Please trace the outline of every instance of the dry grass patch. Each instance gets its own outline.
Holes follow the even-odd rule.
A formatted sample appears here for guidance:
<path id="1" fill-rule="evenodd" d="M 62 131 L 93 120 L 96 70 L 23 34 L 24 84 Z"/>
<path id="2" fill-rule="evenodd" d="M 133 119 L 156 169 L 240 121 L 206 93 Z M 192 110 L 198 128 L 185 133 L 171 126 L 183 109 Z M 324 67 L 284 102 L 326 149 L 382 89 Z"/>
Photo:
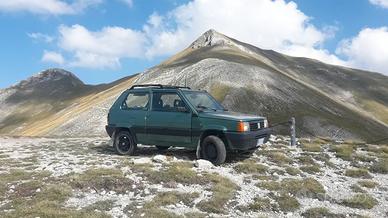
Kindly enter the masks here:
<path id="1" fill-rule="evenodd" d="M 293 176 L 298 175 L 300 175 L 302 173 L 298 168 L 292 167 L 286 167 L 285 169 L 288 174 Z"/>
<path id="2" fill-rule="evenodd" d="M 376 205 L 378 204 L 378 201 L 374 198 L 368 194 L 357 194 L 348 199 L 343 200 L 342 203 L 343 205 L 354 208 L 367 209 L 371 209 Z"/>
<path id="3" fill-rule="evenodd" d="M 163 183 L 167 183 L 171 184 L 171 183 L 194 184 L 206 184 L 209 180 L 203 176 L 199 175 L 192 169 L 192 165 L 190 163 L 190 165 L 186 163 L 171 163 L 166 169 L 158 170 L 158 171 L 150 169 L 145 170 L 143 173 L 149 181 L 155 184 Z"/>
<path id="4" fill-rule="evenodd" d="M 358 184 L 363 187 L 368 188 L 374 188 L 378 186 L 378 183 L 372 180 L 360 180 L 362 181 L 358 181 Z"/>
<path id="5" fill-rule="evenodd" d="M 3 217 L 17 218 L 22 217 L 98 217 L 96 218 L 105 217 L 109 217 L 107 214 L 101 213 L 95 211 L 82 209 L 83 210 L 75 210 L 71 208 L 66 208 L 62 207 L 63 203 L 72 195 L 72 191 L 71 187 L 65 184 L 50 184 L 43 187 L 41 191 L 31 196 L 27 197 L 22 197 L 12 200 L 9 205 L 7 205 L 9 212 L 0 212 L 0 216 Z"/>
<path id="6" fill-rule="evenodd" d="M 310 208 L 301 214 L 303 216 L 301 217 L 310 218 L 344 218 L 348 216 L 341 214 L 335 214 L 331 212 L 330 211 L 330 210 L 324 207 L 313 207 L 315 208 Z M 360 217 L 358 216 L 349 216 L 352 217 Z"/>
<path id="7" fill-rule="evenodd" d="M 315 142 L 309 143 L 305 142 L 304 144 L 303 142 L 301 147 L 303 151 L 308 152 L 320 152 L 322 151 L 321 144 L 319 143 L 313 143 Z"/>
<path id="8" fill-rule="evenodd" d="M 356 178 L 372 178 L 372 176 L 370 175 L 368 170 L 363 168 L 356 168 L 352 169 L 347 169 L 345 172 L 345 176 Z"/>
<path id="9" fill-rule="evenodd" d="M 188 206 L 192 206 L 195 199 L 199 197 L 199 193 L 181 193 L 176 191 L 172 191 L 170 192 L 161 192 L 156 195 L 151 202 L 147 203 L 147 207 L 157 207 L 169 205 L 173 205 L 181 202 Z"/>
<path id="10" fill-rule="evenodd" d="M 335 152 L 335 156 L 344 160 L 348 160 L 348 161 L 352 159 L 352 156 L 355 149 L 355 146 L 350 144 L 341 144 L 337 145 L 332 145 L 330 149 L 330 151 Z"/>
<path id="11" fill-rule="evenodd" d="M 357 184 L 354 184 L 350 186 L 350 188 L 353 192 L 358 193 L 365 193 L 367 192 L 363 189 Z"/>
<path id="12" fill-rule="evenodd" d="M 259 211 L 270 211 L 274 209 L 274 205 L 272 205 L 270 200 L 269 198 L 257 197 L 256 197 L 253 202 L 254 203 L 249 204 L 248 207 L 250 210 Z"/>
<path id="13" fill-rule="evenodd" d="M 380 159 L 374 163 L 373 164 L 369 169 L 372 171 L 370 172 L 384 174 L 388 174 L 388 159 L 384 159 L 382 158 Z"/>
<path id="14" fill-rule="evenodd" d="M 283 164 L 290 164 L 292 161 L 292 159 L 291 159 L 283 153 L 281 152 L 270 152 L 268 155 L 268 156 L 270 160 L 271 161 L 278 164 L 282 165 Z"/>
<path id="15" fill-rule="evenodd" d="M 267 171 L 268 167 L 262 164 L 259 164 L 252 160 L 244 160 L 243 162 L 235 166 L 234 168 L 238 173 L 253 174 L 263 174 Z"/>
<path id="16" fill-rule="evenodd" d="M 124 193 L 130 189 L 133 183 L 133 181 L 125 177 L 121 170 L 112 168 L 97 168 L 95 169 L 90 169 L 86 171 L 81 174 L 77 174 L 70 176 L 69 180 L 69 184 L 74 188 L 84 190 L 93 189 L 97 191 L 101 190 L 110 191 L 114 191 L 118 193 Z"/>
<path id="17" fill-rule="evenodd" d="M 315 198 L 322 198 L 325 193 L 325 190 L 323 186 L 316 180 L 312 178 L 297 179 L 293 179 L 287 178 L 285 180 L 284 178 L 281 182 L 271 181 L 266 181 L 258 183 L 257 186 L 271 191 L 276 191 L 280 193 L 289 194 L 296 196 Z"/>
<path id="18" fill-rule="evenodd" d="M 197 206 L 200 210 L 211 213 L 224 213 L 225 211 L 225 206 L 228 201 L 233 198 L 237 189 L 239 187 L 228 179 L 217 174 L 207 174 L 203 176 L 207 178 L 208 178 L 212 184 L 212 188 L 211 189 L 212 193 L 212 197 L 208 200 L 199 202 Z"/>
<path id="19" fill-rule="evenodd" d="M 321 172 L 320 166 L 317 164 L 313 164 L 315 165 L 309 165 L 301 166 L 300 169 L 301 170 L 304 172 L 311 174 L 316 174 Z"/>
<path id="20" fill-rule="evenodd" d="M 299 163 L 304 165 L 309 164 L 315 164 L 315 161 L 314 160 L 310 155 L 302 154 L 302 156 L 297 157 Z"/>
<path id="21" fill-rule="evenodd" d="M 287 194 L 281 194 L 280 196 L 276 196 L 275 199 L 278 204 L 279 210 L 286 212 L 294 211 L 300 208 L 300 204 L 296 198 L 291 196 Z"/>

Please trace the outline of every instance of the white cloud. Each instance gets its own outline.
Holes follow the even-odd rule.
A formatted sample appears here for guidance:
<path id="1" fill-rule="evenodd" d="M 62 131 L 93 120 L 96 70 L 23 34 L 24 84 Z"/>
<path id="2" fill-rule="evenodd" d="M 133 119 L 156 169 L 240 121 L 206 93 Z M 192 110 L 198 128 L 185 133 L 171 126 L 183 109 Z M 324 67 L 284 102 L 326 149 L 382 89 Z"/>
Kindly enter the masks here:
<path id="1" fill-rule="evenodd" d="M 119 0 L 122 2 L 128 6 L 128 7 L 132 7 L 133 5 L 133 0 Z"/>
<path id="2" fill-rule="evenodd" d="M 384 8 L 388 8 L 388 0 L 369 0 L 369 2 L 373 4 Z"/>
<path id="3" fill-rule="evenodd" d="M 382 27 L 374 29 L 370 28 L 366 28 L 360 31 L 358 35 L 350 39 L 346 39 L 342 41 L 336 52 L 346 56 L 350 65 L 356 67 L 379 72 L 384 73 L 388 76 L 388 27 Z"/>
<path id="4" fill-rule="evenodd" d="M 69 65 L 90 68 L 119 68 L 121 60 L 127 58 L 151 58 L 171 55 L 186 47 L 204 32 L 210 29 L 214 29 L 226 35 L 251 44 L 264 49 L 271 49 L 291 55 L 317 59 L 327 63 L 347 66 L 360 67 L 384 72 L 387 67 L 387 48 L 386 28 L 364 30 L 355 38 L 346 40 L 337 48 L 337 53 L 348 59 L 343 60 L 323 47 L 324 43 L 329 39 L 333 38 L 337 29 L 332 26 L 327 26 L 320 29 L 313 25 L 310 18 L 297 8 L 296 3 L 283 0 L 226 0 L 222 1 L 194 0 L 186 4 L 181 5 L 163 15 L 156 13 L 151 14 L 141 30 L 112 26 L 108 26 L 98 30 L 90 30 L 81 25 L 65 26 L 60 26 L 58 43 L 60 49 L 71 57 L 67 60 Z"/>
<path id="5" fill-rule="evenodd" d="M 289 54 L 300 56 L 304 56 L 318 58 L 321 60 L 336 64 L 340 63 L 337 58 L 321 48 L 325 40 L 333 36 L 334 28 L 325 28 L 321 30 L 312 25 L 309 17 L 299 10 L 295 2 L 287 2 L 283 0 L 243 0 L 237 1 L 231 0 L 217 1 L 195 0 L 178 7 L 166 15 L 161 17 L 158 15 L 152 15 L 147 25 L 145 25 L 144 30 L 151 41 L 151 45 L 147 50 L 147 56 L 152 57 L 167 54 L 172 54 L 187 46 L 197 37 L 202 33 L 209 29 L 214 29 L 226 35 L 265 49 L 272 49 Z M 163 20 L 155 25 L 155 17 L 159 16 L 157 20 Z"/>
<path id="6" fill-rule="evenodd" d="M 60 0 L 12 0 L 10 1 L 4 0 L 0 2 L 0 11 L 10 12 L 14 12 L 23 11 L 38 14 L 62 15 L 67 14 L 75 14 L 81 12 L 88 7 L 93 5 L 100 4 L 103 0 L 75 0 L 71 3 L 68 3 L 68 1 Z"/>
<path id="7" fill-rule="evenodd" d="M 60 34 L 59 45 L 62 49 L 73 54 L 74 58 L 69 65 L 94 68 L 115 67 L 120 66 L 120 58 L 134 58 L 143 57 L 144 52 L 145 40 L 144 34 L 141 32 L 123 28 L 121 27 L 105 27 L 98 31 L 91 31 L 80 25 L 66 26 L 62 25 L 59 29 Z"/>
<path id="8" fill-rule="evenodd" d="M 41 61 L 45 62 L 49 62 L 57 64 L 62 65 L 65 63 L 64 57 L 59 53 L 51 51 L 47 51 L 45 50 L 43 55 Z"/>
<path id="9" fill-rule="evenodd" d="M 31 38 L 38 41 L 42 41 L 48 43 L 49 43 L 53 42 L 54 38 L 54 37 L 44 34 L 40 33 L 28 33 L 27 35 Z"/>

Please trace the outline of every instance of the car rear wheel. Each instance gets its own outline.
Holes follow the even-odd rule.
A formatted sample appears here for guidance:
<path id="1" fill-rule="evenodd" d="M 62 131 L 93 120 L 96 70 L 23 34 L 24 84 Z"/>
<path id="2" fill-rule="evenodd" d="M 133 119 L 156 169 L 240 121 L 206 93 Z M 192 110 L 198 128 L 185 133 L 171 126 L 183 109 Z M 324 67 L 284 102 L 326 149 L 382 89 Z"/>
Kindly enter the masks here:
<path id="1" fill-rule="evenodd" d="M 116 135 L 115 139 L 114 148 L 117 154 L 118 153 L 120 155 L 132 155 L 134 152 L 136 148 L 136 144 L 132 135 L 127 131 L 121 131 Z"/>
<path id="2" fill-rule="evenodd" d="M 170 146 L 164 146 L 156 145 L 156 148 L 160 151 L 164 151 L 170 148 Z"/>
<path id="3" fill-rule="evenodd" d="M 226 150 L 224 142 L 218 137 L 216 136 L 210 135 L 212 136 L 208 136 L 203 140 L 201 148 L 202 157 L 207 160 L 208 160 L 214 164 L 214 165 L 218 165 L 224 163 L 226 158 Z"/>

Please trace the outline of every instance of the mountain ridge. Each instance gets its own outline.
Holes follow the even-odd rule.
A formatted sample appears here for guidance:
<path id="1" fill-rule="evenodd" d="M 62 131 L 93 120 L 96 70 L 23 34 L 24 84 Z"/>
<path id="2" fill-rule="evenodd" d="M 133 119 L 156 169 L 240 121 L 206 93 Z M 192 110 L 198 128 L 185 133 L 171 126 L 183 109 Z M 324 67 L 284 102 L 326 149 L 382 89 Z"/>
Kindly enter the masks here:
<path id="1" fill-rule="evenodd" d="M 9 133 L 15 134 L 20 125 L 26 135 L 59 135 L 64 134 L 70 136 L 83 134 L 98 135 L 105 134 L 102 127 L 104 123 L 95 119 L 104 119 L 111 104 L 118 95 L 132 84 L 147 83 L 158 83 L 176 85 L 183 85 L 185 80 L 194 89 L 206 89 L 231 110 L 268 116 L 275 123 L 287 120 L 292 116 L 296 117 L 300 136 L 307 136 L 307 131 L 317 135 L 328 137 L 371 140 L 388 134 L 388 77 L 375 73 L 354 69 L 326 64 L 316 60 L 305 58 L 288 56 L 272 50 L 264 50 L 221 34 L 214 30 L 208 30 L 186 48 L 159 64 L 133 77 L 125 78 L 112 83 L 94 86 L 86 85 L 81 81 L 74 83 L 82 88 L 65 98 L 67 102 L 59 112 L 54 110 L 50 116 L 56 118 L 58 113 L 76 113 L 69 122 L 64 115 L 59 116 L 62 123 L 56 122 L 55 127 L 51 128 L 50 124 L 40 120 L 26 121 L 28 128 L 23 127 L 24 123 L 20 122 L 12 128 L 4 124 L 4 118 L 0 120 L 0 134 Z M 98 126 L 97 130 L 91 130 L 78 124 L 77 119 L 89 122 L 92 127 Z M 82 111 L 89 114 L 80 115 L 78 108 L 88 108 Z M 95 99 L 103 96 L 110 100 L 99 100 L 97 104 Z M 0 91 L 0 103 L 4 98 L 5 94 Z M 0 115 L 4 114 L 4 106 L 0 106 Z M 288 133 L 285 128 L 279 128 L 279 132 Z M 44 126 L 41 131 L 34 131 L 38 126 Z M 75 74 L 65 74 L 70 77 Z M 93 113 L 99 114 L 94 118 Z M 76 109 L 69 109 L 75 105 Z"/>

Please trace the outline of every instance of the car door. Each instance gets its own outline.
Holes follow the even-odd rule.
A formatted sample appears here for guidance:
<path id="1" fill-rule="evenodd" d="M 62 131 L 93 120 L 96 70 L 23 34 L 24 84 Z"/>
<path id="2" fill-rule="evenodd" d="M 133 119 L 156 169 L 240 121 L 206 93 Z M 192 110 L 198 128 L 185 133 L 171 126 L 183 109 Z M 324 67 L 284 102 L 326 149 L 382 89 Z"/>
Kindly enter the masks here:
<path id="1" fill-rule="evenodd" d="M 145 121 L 148 110 L 150 106 L 150 94 L 148 90 L 134 90 L 130 92 L 122 103 L 121 108 L 121 120 L 125 125 L 125 126 L 130 128 L 133 133 L 135 133 L 136 137 L 138 143 L 146 143 L 147 139 L 146 131 L 145 127 L 146 125 Z"/>
<path id="2" fill-rule="evenodd" d="M 152 105 L 146 120 L 146 125 L 147 137 L 151 140 L 153 144 L 166 146 L 177 145 L 183 146 L 191 144 L 191 121 L 192 115 L 190 110 L 180 96 L 176 91 L 161 91 L 153 91 L 152 96 Z"/>

